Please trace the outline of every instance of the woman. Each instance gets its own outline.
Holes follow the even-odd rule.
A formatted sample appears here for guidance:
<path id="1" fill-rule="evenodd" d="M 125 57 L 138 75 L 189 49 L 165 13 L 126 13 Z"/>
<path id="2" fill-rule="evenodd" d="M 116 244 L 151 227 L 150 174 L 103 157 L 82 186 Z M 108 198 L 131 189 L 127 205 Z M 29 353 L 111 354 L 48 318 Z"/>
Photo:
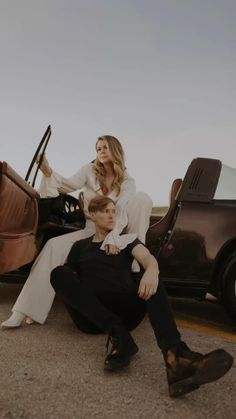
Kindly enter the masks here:
<path id="1" fill-rule="evenodd" d="M 58 195 L 58 192 L 68 193 L 83 188 L 85 203 L 86 224 L 84 229 L 51 239 L 45 245 L 32 267 L 31 272 L 13 308 L 11 317 L 0 325 L 5 328 L 12 328 L 19 327 L 27 316 L 34 321 L 43 324 L 47 317 L 53 301 L 55 293 L 50 283 L 50 273 L 55 267 L 64 263 L 74 242 L 91 236 L 95 231 L 94 224 L 89 217 L 88 206 L 91 199 L 98 195 L 108 196 L 114 200 L 117 210 L 117 221 L 115 229 L 110 232 L 100 248 L 110 254 L 115 254 L 129 242 L 133 240 L 134 236 L 121 238 L 120 233 L 125 229 L 127 233 L 135 233 L 144 244 L 152 207 L 152 200 L 145 193 L 136 193 L 134 179 L 130 177 L 126 170 L 125 165 L 124 151 L 119 141 L 113 136 L 106 135 L 98 138 L 96 145 L 96 151 L 97 155 L 95 161 L 84 166 L 73 176 L 67 179 L 52 170 L 45 157 L 41 165 L 41 169 L 44 175 L 42 179 L 39 191 L 42 197 Z M 133 265 L 134 271 L 138 269 L 137 262 Z"/>

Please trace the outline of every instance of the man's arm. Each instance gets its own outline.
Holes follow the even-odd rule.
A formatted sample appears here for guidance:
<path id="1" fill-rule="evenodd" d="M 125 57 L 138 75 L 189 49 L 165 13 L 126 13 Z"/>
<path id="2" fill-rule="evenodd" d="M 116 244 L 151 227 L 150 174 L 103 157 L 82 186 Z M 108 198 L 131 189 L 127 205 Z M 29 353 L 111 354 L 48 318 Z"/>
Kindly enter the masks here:
<path id="1" fill-rule="evenodd" d="M 73 271 L 77 272 L 78 270 L 78 262 L 79 248 L 80 242 L 78 241 L 74 243 L 68 255 L 67 259 L 65 263 L 66 266 L 70 267 Z"/>
<path id="2" fill-rule="evenodd" d="M 156 293 L 158 287 L 159 279 L 159 269 L 158 264 L 156 260 L 145 246 L 141 244 L 137 244 L 132 250 L 132 254 L 137 261 L 142 265 L 145 271 L 140 282 L 138 293 L 140 298 L 147 300 Z"/>

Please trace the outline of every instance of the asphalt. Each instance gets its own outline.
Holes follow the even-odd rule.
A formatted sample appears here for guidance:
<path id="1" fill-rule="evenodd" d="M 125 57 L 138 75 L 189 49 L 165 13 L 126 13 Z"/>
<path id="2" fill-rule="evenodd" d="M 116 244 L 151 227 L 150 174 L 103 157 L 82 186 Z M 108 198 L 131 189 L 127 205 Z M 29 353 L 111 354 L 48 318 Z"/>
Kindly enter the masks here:
<path id="1" fill-rule="evenodd" d="M 100 335 L 87 335 L 78 331 L 71 321 L 61 301 L 57 299 L 54 304 L 47 323 L 42 326 L 36 324 L 23 326 L 14 330 L 0 330 L 0 362 L 1 374 L 0 397 L 0 418 L 13 419 L 43 419 L 112 418 L 116 419 L 149 418 L 188 419 L 195 418 L 234 419 L 236 408 L 236 363 L 223 378 L 179 399 L 171 399 L 168 394 L 165 370 L 161 354 L 156 345 L 153 334 L 147 319 L 132 333 L 140 349 L 126 372 L 115 374 L 104 373 L 103 368 L 106 336 Z M 183 337 L 193 349 L 203 352 L 208 352 L 218 347 L 223 347 L 236 357 L 235 341 L 188 328 L 179 327 Z M 21 285 L 0 284 L 0 322 L 9 316 L 11 307 L 20 290 Z"/>

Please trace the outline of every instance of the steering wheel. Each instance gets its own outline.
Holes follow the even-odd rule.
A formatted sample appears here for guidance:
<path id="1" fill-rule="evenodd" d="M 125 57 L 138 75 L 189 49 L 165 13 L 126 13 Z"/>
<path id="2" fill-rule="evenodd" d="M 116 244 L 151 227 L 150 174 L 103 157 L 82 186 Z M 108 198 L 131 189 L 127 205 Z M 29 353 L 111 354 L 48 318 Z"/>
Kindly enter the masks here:
<path id="1" fill-rule="evenodd" d="M 73 196 L 66 194 L 61 194 L 62 201 L 64 202 L 64 207 L 67 214 L 73 213 L 75 211 L 80 209 L 83 209 L 83 207 L 81 208 L 81 205 L 79 199 L 78 199 Z"/>
<path id="2" fill-rule="evenodd" d="M 84 211 L 84 207 L 83 192 L 81 192 L 78 199 L 70 195 L 66 194 L 60 194 L 60 196 L 62 200 L 64 205 L 65 217 L 66 222 L 70 224 L 78 223 L 82 223 L 84 225 L 86 221 Z"/>

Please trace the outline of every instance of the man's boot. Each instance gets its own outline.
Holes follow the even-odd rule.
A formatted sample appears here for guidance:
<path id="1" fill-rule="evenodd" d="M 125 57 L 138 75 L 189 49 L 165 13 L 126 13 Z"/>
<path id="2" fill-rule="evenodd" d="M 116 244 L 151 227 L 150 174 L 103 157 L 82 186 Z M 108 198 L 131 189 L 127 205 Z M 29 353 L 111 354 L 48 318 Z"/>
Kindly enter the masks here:
<path id="1" fill-rule="evenodd" d="M 231 367 L 233 363 L 233 357 L 223 349 L 218 349 L 204 355 L 190 350 L 184 342 L 181 342 L 177 348 L 171 349 L 167 352 L 165 359 L 166 362 L 167 378 L 169 386 L 169 393 L 171 397 L 177 397 L 188 393 L 197 389 L 202 385 L 216 380 L 223 376 Z"/>
<path id="2" fill-rule="evenodd" d="M 106 347 L 108 351 L 110 341 L 112 345 L 110 353 L 106 356 L 104 364 L 104 369 L 107 371 L 113 371 L 113 372 L 121 370 L 126 367 L 130 364 L 130 358 L 138 352 L 138 348 L 133 339 L 130 333 L 126 330 L 124 326 L 119 325 L 112 327 L 109 333 Z"/>

